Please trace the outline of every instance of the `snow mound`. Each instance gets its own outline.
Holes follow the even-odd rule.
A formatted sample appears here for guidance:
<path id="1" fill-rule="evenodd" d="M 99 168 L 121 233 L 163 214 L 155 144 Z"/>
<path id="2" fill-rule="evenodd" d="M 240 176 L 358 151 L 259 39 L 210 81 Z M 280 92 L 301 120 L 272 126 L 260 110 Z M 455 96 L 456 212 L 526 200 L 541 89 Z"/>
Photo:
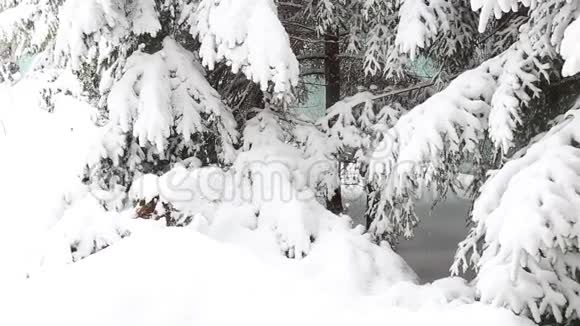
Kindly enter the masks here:
<path id="1" fill-rule="evenodd" d="M 0 260 L 7 262 L 0 271 L 0 275 L 22 276 L 29 272 L 29 260 L 43 245 L 44 233 L 56 223 L 62 216 L 69 200 L 68 195 L 79 183 L 78 175 L 82 174 L 82 164 L 88 151 L 86 143 L 91 141 L 97 132 L 92 120 L 95 113 L 91 107 L 73 97 L 62 94 L 55 95 L 54 101 L 57 108 L 51 113 L 38 108 L 38 96 L 34 96 L 41 87 L 36 79 L 26 79 L 9 88 L 4 88 L 0 85 L 0 160 L 0 200 L 2 208 L 0 212 Z"/>
<path id="2" fill-rule="evenodd" d="M 346 325 L 375 323 L 380 320 L 409 325 L 464 325 L 469 320 L 470 325 L 532 325 L 529 321 L 515 317 L 507 311 L 480 304 L 465 304 L 458 301 L 442 304 L 428 297 L 406 297 L 409 301 L 425 303 L 412 308 L 395 306 L 385 296 L 369 296 L 331 295 L 312 286 L 259 260 L 248 252 L 230 245 L 221 244 L 196 232 L 181 228 L 144 228 L 132 236 L 75 264 L 56 269 L 17 285 L 18 289 L 2 305 L 9 308 L 0 317 L 0 323 L 10 325 L 138 325 L 143 326 L 152 325 L 272 325 Z M 406 293 L 422 295 L 421 291 Z"/>

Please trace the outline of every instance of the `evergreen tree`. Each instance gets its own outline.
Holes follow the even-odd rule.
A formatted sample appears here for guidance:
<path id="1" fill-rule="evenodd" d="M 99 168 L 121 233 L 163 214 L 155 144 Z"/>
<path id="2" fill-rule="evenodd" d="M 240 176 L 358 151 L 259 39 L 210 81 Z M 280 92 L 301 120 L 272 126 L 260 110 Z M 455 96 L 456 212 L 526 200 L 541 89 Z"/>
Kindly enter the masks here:
<path id="1" fill-rule="evenodd" d="M 370 177 L 381 187 L 370 229 L 378 237 L 396 238 L 400 235 L 410 235 L 417 220 L 413 207 L 416 200 L 429 189 L 441 196 L 456 187 L 462 164 L 469 161 L 474 165 L 476 196 L 471 216 L 473 227 L 467 239 L 460 244 L 453 270 L 458 273 L 460 267 L 474 267 L 478 273 L 475 284 L 482 301 L 509 308 L 538 322 L 569 322 L 578 318 L 578 247 L 576 228 L 579 193 L 576 189 L 578 144 L 575 134 L 578 85 L 576 74 L 580 71 L 578 63 L 578 18 L 580 14 L 578 1 L 551 1 L 529 2 L 484 0 L 472 2 L 472 7 L 480 12 L 479 37 L 456 39 L 454 35 L 473 23 L 471 16 L 460 6 L 449 7 L 443 2 L 404 1 L 396 10 L 399 16 L 397 35 L 394 41 L 405 60 L 412 60 L 425 51 L 442 51 L 437 42 L 461 45 L 476 56 L 454 66 L 460 74 L 444 89 L 403 115 L 394 126 L 383 133 L 383 139 L 374 150 L 370 165 Z M 568 94 L 555 101 L 553 94 Z M 382 69 L 388 73 L 391 65 L 383 65 Z M 501 21 L 491 22 L 491 14 Z M 447 35 L 439 42 L 438 35 Z"/>
<path id="2" fill-rule="evenodd" d="M 10 61 L 31 53 L 37 55 L 31 76 L 46 85 L 41 95 L 49 111 L 55 93 L 68 93 L 101 109 L 102 134 L 88 163 L 84 182 L 100 202 L 70 199 L 71 210 L 61 222 L 63 228 L 89 210 L 115 224 L 87 234 L 72 232 L 70 247 L 72 260 L 82 259 L 127 235 L 115 210 L 142 217 L 165 218 L 168 225 L 191 225 L 200 230 L 225 223 L 249 230 L 267 230 L 286 257 L 300 259 L 308 254 L 323 231 L 341 229 L 356 239 L 396 242 L 401 236 L 411 237 L 418 220 L 413 204 L 429 190 L 443 199 L 448 191 L 458 190 L 463 172 L 473 173 L 472 191 L 474 198 L 469 236 L 459 245 L 453 272 L 474 268 L 478 274 L 474 284 L 481 301 L 504 307 L 540 322 L 568 323 L 580 318 L 579 254 L 580 167 L 578 107 L 580 60 L 580 3 L 576 0 L 529 1 L 508 0 L 430 1 L 325 0 L 283 3 L 302 19 L 280 22 L 275 0 L 62 0 L 0 0 L 0 44 L 9 50 Z M 314 125 L 289 111 L 299 79 L 299 64 L 292 49 L 323 51 L 330 91 L 328 114 Z M 367 235 L 346 226 L 343 220 L 319 204 L 332 198 L 340 183 L 337 164 L 346 154 L 358 160 L 366 173 L 369 198 Z M 345 88 L 343 68 L 350 65 L 369 75 L 368 84 L 380 77 L 383 83 L 338 101 L 354 83 Z M 180 175 L 195 198 L 185 200 L 149 186 L 160 181 L 166 185 Z M 284 28 L 301 23 L 320 44 L 293 43 Z M 227 180 L 216 189 L 210 182 L 212 175 Z M 429 75 L 418 74 L 421 63 L 430 62 Z M 350 61 L 339 59 L 345 52 L 360 58 Z M 376 257 L 358 252 L 369 265 Z"/>

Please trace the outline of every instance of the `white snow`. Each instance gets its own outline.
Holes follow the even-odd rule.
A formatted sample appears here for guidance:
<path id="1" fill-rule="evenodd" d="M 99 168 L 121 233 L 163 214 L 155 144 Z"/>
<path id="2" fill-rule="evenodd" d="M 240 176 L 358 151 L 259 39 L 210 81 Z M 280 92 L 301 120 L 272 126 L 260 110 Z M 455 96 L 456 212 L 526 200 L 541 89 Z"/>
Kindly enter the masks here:
<path id="1" fill-rule="evenodd" d="M 278 18 L 276 6 L 272 0 L 202 0 L 197 11 L 197 20 L 192 29 L 192 34 L 198 36 L 201 42 L 200 55 L 203 59 L 202 63 L 210 69 L 214 68 L 216 62 L 225 60 L 231 68 L 234 73 L 241 71 L 250 79 L 259 84 L 263 91 L 267 90 L 269 80 L 275 83 L 274 91 L 278 93 L 288 92 L 298 83 L 298 62 L 290 46 L 289 38 Z"/>
<path id="2" fill-rule="evenodd" d="M 0 305 L 4 308 L 0 318 L 0 325 L 176 325 L 298 325 L 376 323 L 384 321 L 414 325 L 464 325 L 468 319 L 472 325 L 530 325 L 529 321 L 514 316 L 511 312 L 475 302 L 474 291 L 460 279 L 443 279 L 432 284 L 418 285 L 416 276 L 403 260 L 386 245 L 379 247 L 368 241 L 361 228 L 351 229 L 349 217 L 334 216 L 323 209 L 315 200 L 268 202 L 259 197 L 248 203 L 220 203 L 210 196 L 205 199 L 217 205 L 215 210 L 200 211 L 188 228 L 166 228 L 162 222 L 133 219 L 132 212 L 106 213 L 84 186 L 74 183 L 75 191 L 69 191 L 66 180 L 75 178 L 88 150 L 84 145 L 99 134 L 92 126 L 92 109 L 67 96 L 59 97 L 53 114 L 37 109 L 35 98 L 24 96 L 32 85 L 22 81 L 10 93 L 0 90 L 2 120 L 7 134 L 0 136 L 0 151 L 20 160 L 0 160 L 3 182 L 0 191 L 3 200 L 0 259 L 4 262 L 0 277 Z M 271 144 L 254 142 L 251 150 L 244 153 L 251 159 L 259 155 L 286 160 L 286 166 L 276 172 L 283 176 L 279 182 L 289 182 L 287 168 L 296 162 L 295 151 L 267 152 Z M 192 160 L 175 166 L 175 170 L 197 179 L 192 185 L 208 185 L 204 181 L 220 169 L 200 168 L 198 162 Z M 144 176 L 141 196 L 155 196 L 155 184 L 163 184 L 153 176 Z M 288 259 L 281 252 L 292 249 L 296 259 Z M 305 234 L 316 235 L 313 243 Z M 258 220 L 255 208 L 261 209 Z"/>
<path id="3" fill-rule="evenodd" d="M 155 9 L 155 2 L 151 0 L 134 1 L 129 3 L 117 1 L 80 0 L 66 0 L 59 9 L 58 16 L 60 21 L 56 37 L 56 51 L 61 53 L 71 64 L 74 70 L 80 69 L 81 63 L 95 61 L 100 66 L 115 51 L 123 52 L 127 50 L 127 40 L 131 32 L 137 35 L 149 34 L 154 37 L 161 29 L 161 25 Z"/>
<path id="4" fill-rule="evenodd" d="M 580 302 L 578 239 L 580 165 L 578 112 L 571 114 L 488 179 L 473 209 L 474 228 L 458 250 L 457 264 L 476 264 L 480 271 L 473 285 L 460 278 L 445 278 L 423 285 L 409 265 L 385 242 L 371 242 L 387 233 L 411 235 L 416 220 L 414 202 L 428 189 L 443 192 L 460 178 L 459 165 L 468 159 L 479 160 L 479 142 L 488 130 L 497 147 L 507 152 L 512 146 L 521 108 L 539 91 L 534 85 L 548 69 L 537 59 L 553 53 L 538 52 L 528 25 L 522 26 L 518 40 L 508 51 L 459 76 L 449 86 L 403 116 L 398 108 L 387 106 L 375 113 L 372 93 L 362 92 L 337 103 L 317 126 L 278 109 L 288 106 L 299 77 L 299 65 L 273 0 L 128 1 L 108 0 L 65 0 L 57 4 L 49 0 L 0 0 L 0 41 L 9 43 L 18 57 L 30 48 L 40 52 L 34 69 L 12 88 L 0 84 L 0 301 L 0 325 L 282 325 L 340 325 L 365 324 L 524 326 L 550 313 L 559 321 L 578 313 Z M 389 20 L 399 14 L 396 36 L 386 25 L 375 28 L 366 56 L 388 51 L 383 63 L 365 58 L 367 71 L 376 72 L 383 65 L 388 76 L 410 59 L 439 36 L 450 38 L 441 45 L 450 56 L 467 36 L 447 35 L 471 31 L 451 16 L 464 16 L 447 1 L 403 0 L 400 7 L 387 9 Z M 348 216 L 331 214 L 322 204 L 339 185 L 335 154 L 346 147 L 369 148 L 375 131 L 383 132 L 368 173 L 377 188 L 376 217 L 368 233 Z M 238 148 L 238 130 L 232 113 L 206 79 L 201 63 L 212 70 L 219 61 L 272 93 L 274 100 L 244 125 L 243 144 Z M 564 59 L 563 76 L 580 71 L 578 11 L 571 5 L 557 17 L 550 45 Z M 472 0 L 472 9 L 481 11 L 479 28 L 483 31 L 490 16 L 517 10 L 520 3 L 535 11 L 536 0 Z M 178 44 L 184 28 L 201 43 L 197 54 Z M 141 42 L 162 32 L 171 33 L 154 52 Z M 94 127 L 97 103 L 111 115 L 103 128 Z M 83 91 L 73 71 L 86 81 L 98 81 L 98 89 Z M 547 22 L 542 8 L 529 19 Z M 153 203 L 152 212 L 140 213 L 144 203 Z M 90 186 L 80 182 L 86 166 Z M 200 149 L 205 140 L 213 145 L 205 154 Z M 327 0 L 322 5 L 330 14 L 333 4 Z M 371 10 L 373 0 L 360 5 Z M 353 107 L 364 105 L 357 117 Z"/>
<path id="5" fill-rule="evenodd" d="M 577 17 L 575 21 L 570 24 L 566 29 L 564 33 L 564 37 L 562 41 L 561 48 L 561 53 L 565 61 L 562 71 L 563 76 L 571 76 L 579 72 L 580 72 L 580 17 Z"/>
<path id="6" fill-rule="evenodd" d="M 340 283 L 335 283 L 334 291 L 328 292 L 314 285 L 257 258 L 246 250 L 215 241 L 188 229 L 161 229 L 145 227 L 119 243 L 77 263 L 48 270 L 43 275 L 12 285 L 15 291 L 1 299 L 2 306 L 6 308 L 0 318 L 1 324 L 18 325 L 138 325 L 142 326 L 179 325 L 337 325 L 370 324 L 385 321 L 396 324 L 462 326 L 468 321 L 470 325 L 532 325 L 529 321 L 517 318 L 507 311 L 494 309 L 481 303 L 467 304 L 464 300 L 473 294 L 460 280 L 449 279 L 436 282 L 431 285 L 419 286 L 408 283 L 399 283 L 386 293 L 370 296 L 342 292 Z"/>
<path id="7" fill-rule="evenodd" d="M 479 268 L 476 287 L 483 301 L 509 308 L 516 312 L 532 316 L 539 323 L 542 314 L 551 312 L 558 322 L 578 312 L 580 300 L 578 294 L 580 288 L 574 277 L 580 268 L 580 260 L 576 250 L 580 233 L 577 221 L 577 212 L 580 208 L 578 185 L 580 181 L 580 152 L 577 146 L 580 137 L 578 111 L 574 109 L 568 113 L 566 118 L 555 126 L 538 141 L 523 151 L 522 155 L 506 163 L 501 170 L 495 171 L 481 189 L 481 193 L 474 204 L 472 218 L 475 223 L 467 239 L 460 244 L 453 269 L 457 271 L 468 263 L 468 259 Z M 483 241 L 484 245 L 480 249 L 478 241 Z"/>
<path id="8" fill-rule="evenodd" d="M 414 226 L 417 222 L 413 207 L 415 201 L 438 183 L 445 183 L 455 179 L 457 172 L 452 162 L 456 160 L 463 160 L 478 149 L 477 145 L 486 127 L 486 120 L 490 107 L 489 103 L 495 89 L 496 83 L 486 64 L 482 68 L 467 71 L 453 80 L 445 90 L 436 94 L 401 117 L 393 127 L 383 132 L 382 139 L 375 148 L 370 159 L 369 177 L 381 186 L 379 194 L 382 204 L 377 209 L 375 218 L 370 227 L 372 232 L 378 234 L 391 233 L 397 235 L 401 234 L 410 237 Z"/>
<path id="9" fill-rule="evenodd" d="M 0 212 L 0 258 L 11 263 L 3 264 L 0 275 L 20 275 L 26 272 L 28 255 L 42 245 L 40 240 L 47 229 L 53 226 L 62 215 L 67 202 L 71 199 L 68 194 L 78 187 L 78 174 L 82 173 L 83 162 L 88 151 L 87 142 L 94 138 L 95 128 L 92 121 L 94 114 L 93 108 L 68 96 L 57 95 L 55 101 L 58 108 L 54 113 L 49 113 L 39 108 L 39 97 L 34 95 L 38 90 L 39 85 L 32 79 L 18 84 L 8 91 L 4 85 L 0 85 L 0 154 L 0 201 L 2 205 Z"/>
<path id="10" fill-rule="evenodd" d="M 478 29 L 480 33 L 484 32 L 487 26 L 489 20 L 493 15 L 497 19 L 501 18 L 502 14 L 512 11 L 516 12 L 519 8 L 519 4 L 520 2 L 528 6 L 532 3 L 536 4 L 536 1 L 522 0 L 471 0 L 471 7 L 474 11 L 481 10 L 480 15 L 480 19 Z"/>
<path id="11" fill-rule="evenodd" d="M 197 62 L 193 54 L 182 47 L 174 40 L 168 37 L 163 40 L 163 49 L 153 54 L 136 51 L 127 59 L 123 76 L 113 84 L 107 99 L 110 115 L 111 128 L 119 127 L 123 133 L 131 132 L 135 136 L 142 147 L 152 146 L 163 156 L 173 126 L 184 139 L 180 142 L 185 143 L 193 134 L 203 132 L 212 125 L 212 121 L 203 121 L 201 117 L 202 112 L 212 116 L 219 128 L 223 151 L 220 155 L 224 161 L 231 162 L 236 155 L 232 144 L 237 138 L 234 119 L 229 110 L 221 101 L 221 97 L 209 84 L 204 76 L 204 72 Z M 104 157 L 113 158 L 119 149 L 115 148 L 112 153 L 103 153 Z M 110 133 L 115 133 L 114 128 Z"/>
<path id="12" fill-rule="evenodd" d="M 535 84 L 550 66 L 541 63 L 535 55 L 529 44 L 523 37 L 503 53 L 483 63 L 476 68 L 464 72 L 456 78 L 442 91 L 434 95 L 402 116 L 393 127 L 383 132 L 382 139 L 374 149 L 370 159 L 369 177 L 381 186 L 380 192 L 382 208 L 377 209 L 376 217 L 371 225 L 371 230 L 377 234 L 392 233 L 410 236 L 417 221 L 412 204 L 426 191 L 440 192 L 457 181 L 460 164 L 479 161 L 481 157 L 479 144 L 487 132 L 497 148 L 506 152 L 512 147 L 515 129 L 520 123 L 519 110 L 541 91 Z"/>
<path id="13" fill-rule="evenodd" d="M 446 2 L 436 1 L 430 5 L 426 4 L 424 0 L 404 0 L 399 11 L 400 21 L 397 31 L 395 42 L 400 48 L 400 53 L 408 53 L 412 61 L 416 58 L 418 49 L 425 49 L 438 34 L 439 25 L 437 14 L 443 14 L 443 11 L 435 11 L 436 6 Z M 445 15 L 442 16 L 438 19 L 445 19 Z"/>

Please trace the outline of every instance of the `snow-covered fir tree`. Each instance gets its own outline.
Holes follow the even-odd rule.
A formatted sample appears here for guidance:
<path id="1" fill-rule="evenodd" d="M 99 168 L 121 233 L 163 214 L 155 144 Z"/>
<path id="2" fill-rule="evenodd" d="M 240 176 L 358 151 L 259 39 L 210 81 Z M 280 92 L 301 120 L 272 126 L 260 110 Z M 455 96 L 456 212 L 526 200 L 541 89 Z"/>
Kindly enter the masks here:
<path id="1" fill-rule="evenodd" d="M 327 0 L 289 1 L 255 0 L 0 0 L 0 83 L 3 88 L 30 81 L 38 106 L 50 112 L 58 110 L 58 100 L 66 97 L 95 110 L 98 134 L 79 182 L 62 196 L 41 263 L 76 262 L 113 245 L 145 225 L 186 227 L 212 238 L 275 257 L 275 266 L 310 266 L 303 274 L 330 275 L 334 283 L 346 282 L 369 291 L 392 281 L 423 295 L 436 288 L 415 286 L 416 275 L 390 249 L 402 237 L 411 237 L 419 220 L 415 211 L 416 201 L 431 191 L 440 200 L 450 191 L 467 192 L 473 201 L 469 233 L 457 250 L 452 273 L 475 269 L 474 292 L 462 282 L 454 293 L 435 294 L 440 302 L 478 301 L 503 308 L 541 324 L 568 324 L 580 319 L 580 232 L 577 213 L 580 209 L 580 117 L 580 4 L 579 0 L 521 1 L 517 0 L 427 1 Z M 341 186 L 340 166 L 345 160 L 358 163 L 367 194 L 366 227 L 353 227 L 351 218 L 330 212 L 329 202 Z M 302 55 L 302 67 L 326 76 L 334 88 L 325 116 L 314 123 L 292 111 L 301 77 L 296 48 Z M 27 56 L 35 56 L 29 73 L 19 75 L 17 61 Z M 304 64 L 311 51 L 324 51 L 323 62 Z M 342 85 L 336 66 L 355 70 Z M 382 299 L 397 302 L 413 301 L 393 294 Z M 343 269 L 317 274 L 310 271 L 337 267 Z M 462 182 L 470 174 L 470 185 Z"/>
<path id="2" fill-rule="evenodd" d="M 231 164 L 235 158 L 238 135 L 236 124 L 230 110 L 205 79 L 205 73 L 198 61 L 211 70 L 217 63 L 225 60 L 234 72 L 240 71 L 267 91 L 271 83 L 275 97 L 284 97 L 295 83 L 297 63 L 287 44 L 287 37 L 277 20 L 273 5 L 267 1 L 246 3 L 225 1 L 220 2 L 144 1 L 95 2 L 90 5 L 82 1 L 66 1 L 60 9 L 60 22 L 55 41 L 55 51 L 60 64 L 74 71 L 83 85 L 88 97 L 98 99 L 98 106 L 105 109 L 108 117 L 102 141 L 89 164 L 87 179 L 97 193 L 110 192 L 114 202 L 106 205 L 119 209 L 127 205 L 126 196 L 134 179 L 146 173 L 161 174 L 170 169 L 173 163 L 195 156 L 202 158 L 204 164 Z M 268 35 L 278 43 L 268 43 L 276 52 L 264 47 L 265 43 L 254 44 Z M 223 25 L 224 17 L 235 19 L 236 24 Z M 199 52 L 193 45 L 195 38 L 199 39 Z M 268 18 L 256 20 L 257 15 Z"/>
<path id="3" fill-rule="evenodd" d="M 468 161 L 474 166 L 476 188 L 483 183 L 476 196 L 471 216 L 473 227 L 467 239 L 461 243 L 453 270 L 458 273 L 460 267 L 473 266 L 478 273 L 475 284 L 482 301 L 509 308 L 538 322 L 569 322 L 577 318 L 578 257 L 579 251 L 575 229 L 574 203 L 580 198 L 575 189 L 575 157 L 578 145 L 573 134 L 577 106 L 573 102 L 580 92 L 574 75 L 580 71 L 578 64 L 578 18 L 580 13 L 577 1 L 508 2 L 491 0 L 471 2 L 473 9 L 480 12 L 478 29 L 482 36 L 471 41 L 464 39 L 473 51 L 481 55 L 481 63 L 476 56 L 465 67 L 474 67 L 461 73 L 444 89 L 409 111 L 391 128 L 386 131 L 382 142 L 376 149 L 370 162 L 370 177 L 381 185 L 380 203 L 384 209 L 376 211 L 370 230 L 379 235 L 410 235 L 417 219 L 413 203 L 427 191 L 442 195 L 457 186 L 462 164 Z M 472 25 L 471 15 L 461 15 L 456 9 L 444 9 L 446 4 L 405 1 L 398 10 L 400 33 L 411 33 L 394 39 L 409 61 L 424 51 L 438 51 L 432 46 L 426 46 L 449 31 L 450 26 Z M 565 93 L 552 103 L 545 100 L 566 84 L 572 85 L 571 93 Z M 502 19 L 502 23 L 492 22 L 491 15 Z"/>
<path id="4" fill-rule="evenodd" d="M 3 42 L 9 45 L 15 59 L 28 53 L 35 54 L 42 64 L 34 64 L 31 76 L 38 75 L 47 91 L 43 96 L 49 103 L 56 93 L 66 92 L 100 109 L 101 135 L 88 159 L 84 180 L 90 193 L 108 210 L 121 210 L 138 206 L 138 212 L 152 204 L 153 198 L 133 197 L 143 176 L 164 174 L 176 165 L 198 160 L 201 165 L 229 166 L 235 161 L 238 151 L 240 133 L 231 109 L 206 79 L 206 74 L 220 64 L 226 64 L 234 73 L 241 72 L 268 94 L 275 105 L 283 109 L 292 98 L 291 92 L 298 75 L 298 63 L 288 44 L 288 37 L 278 19 L 274 3 L 270 1 L 88 1 L 68 0 L 64 1 L 7 1 L 1 3 L 1 14 L 10 19 L 2 19 L 1 33 Z M 75 201 L 66 201 L 74 210 Z"/>

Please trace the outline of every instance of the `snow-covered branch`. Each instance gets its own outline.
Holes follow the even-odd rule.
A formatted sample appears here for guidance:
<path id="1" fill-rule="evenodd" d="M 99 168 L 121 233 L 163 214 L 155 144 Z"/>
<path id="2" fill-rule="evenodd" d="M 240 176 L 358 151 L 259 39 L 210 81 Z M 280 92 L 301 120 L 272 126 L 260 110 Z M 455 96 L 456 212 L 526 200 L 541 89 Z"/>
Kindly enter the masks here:
<path id="1" fill-rule="evenodd" d="M 174 39 L 166 38 L 163 42 L 163 49 L 151 55 L 137 50 L 128 58 L 121 78 L 117 81 L 112 81 L 107 98 L 108 107 L 110 111 L 110 120 L 103 130 L 104 134 L 89 161 L 92 172 L 100 177 L 101 172 L 111 173 L 117 169 L 128 169 L 138 175 L 146 172 L 148 164 L 154 167 L 162 160 L 173 161 L 205 153 L 207 161 L 215 160 L 227 164 L 233 162 L 237 153 L 233 145 L 239 140 L 235 121 L 229 109 L 222 103 L 220 95 L 211 87 L 205 78 L 202 67 L 197 62 L 193 54 L 182 47 Z M 118 181 L 121 185 L 124 181 L 118 180 L 111 184 L 98 186 L 111 190 Z M 103 164 L 102 159 L 111 159 L 115 170 Z M 152 172 L 158 172 L 164 167 L 155 167 Z"/>
<path id="2" fill-rule="evenodd" d="M 538 323 L 544 315 L 552 315 L 558 322 L 578 315 L 580 304 L 580 288 L 577 277 L 580 266 L 579 244 L 580 230 L 577 226 L 577 213 L 580 209 L 580 191 L 577 186 L 580 182 L 580 151 L 578 147 L 580 136 L 580 118 L 577 110 L 572 110 L 566 118 L 527 150 L 522 156 L 507 163 L 488 180 L 481 189 L 481 194 L 475 202 L 472 217 L 475 224 L 466 240 L 460 244 L 453 270 L 455 274 L 472 263 L 478 270 L 477 287 L 483 301 L 509 308 L 516 312 L 531 315 Z"/>
<path id="3" fill-rule="evenodd" d="M 223 61 L 230 65 L 233 72 L 242 71 L 248 78 L 261 85 L 262 90 L 266 91 L 270 82 L 274 83 L 274 93 L 289 93 L 293 87 L 297 85 L 299 69 L 297 60 L 291 49 L 288 36 L 277 16 L 274 3 L 270 0 L 259 0 L 255 1 L 243 0 L 205 0 L 200 3 L 197 12 L 196 23 L 192 30 L 193 34 L 198 36 L 201 42 L 200 54 L 203 59 L 202 63 L 210 69 L 214 68 L 216 62 Z"/>
<path id="4" fill-rule="evenodd" d="M 371 159 L 369 175 L 379 187 L 380 205 L 376 205 L 371 214 L 374 218 L 370 230 L 377 236 L 388 234 L 395 239 L 400 235 L 411 236 L 416 219 L 413 209 L 413 203 L 425 190 L 436 186 L 444 188 L 456 177 L 458 163 L 470 158 L 478 159 L 478 144 L 486 127 L 486 118 L 489 113 L 491 99 L 497 82 L 489 71 L 496 62 L 491 61 L 476 69 L 465 72 L 452 81 L 446 89 L 430 98 L 401 117 L 393 127 L 384 133 L 382 141 L 378 143 Z"/>

